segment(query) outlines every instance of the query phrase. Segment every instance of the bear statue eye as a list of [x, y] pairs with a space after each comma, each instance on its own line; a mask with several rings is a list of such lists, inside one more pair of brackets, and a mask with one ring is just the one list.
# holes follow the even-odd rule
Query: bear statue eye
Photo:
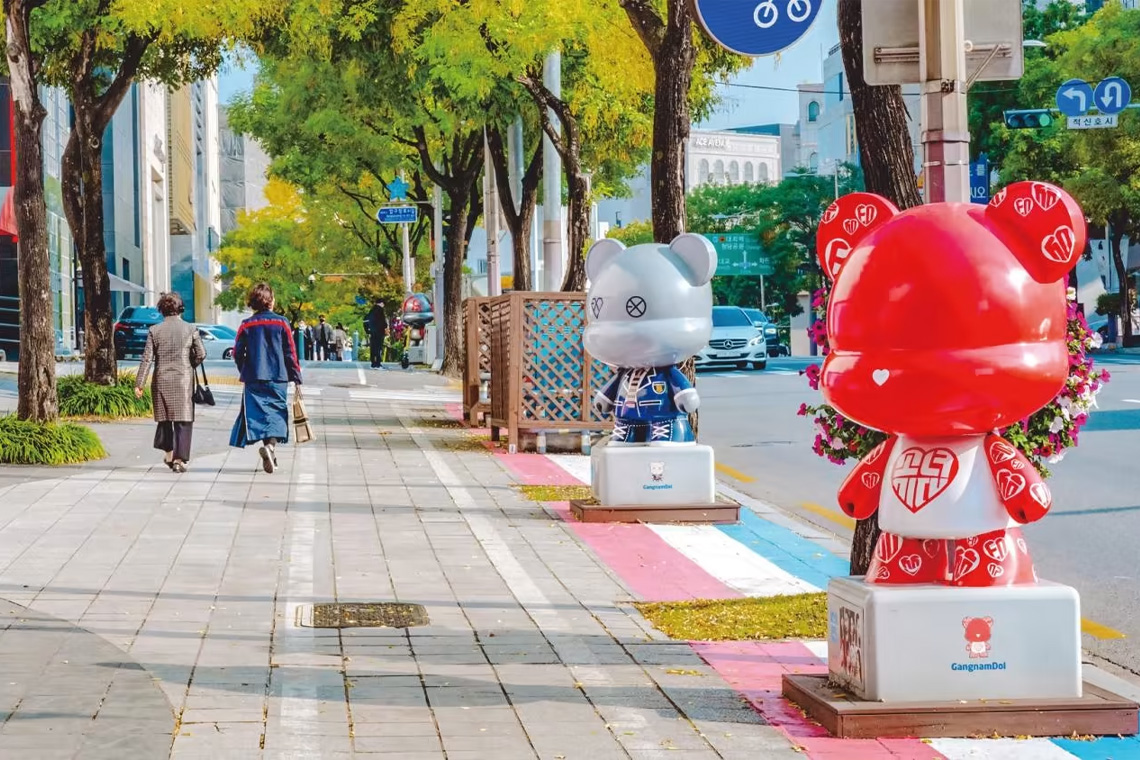
[[604, 300], [600, 297], [595, 297], [591, 299], [590, 306], [592, 314], [595, 319], [599, 317], [602, 311]]
[[634, 318], [638, 318], [642, 316], [646, 313], [647, 305], [645, 299], [639, 296], [632, 296], [627, 301], [625, 307], [628, 316]]

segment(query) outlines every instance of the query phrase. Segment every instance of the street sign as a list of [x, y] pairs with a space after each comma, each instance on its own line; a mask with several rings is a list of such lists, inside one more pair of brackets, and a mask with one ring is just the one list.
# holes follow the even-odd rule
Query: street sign
[[1111, 115], [1119, 114], [1130, 104], [1132, 95], [1131, 88], [1127, 81], [1119, 77], [1108, 77], [1099, 82], [1095, 90], [1095, 104], [1102, 114]]
[[397, 177], [390, 183], [386, 186], [389, 192], [391, 201], [406, 200], [409, 186], [401, 177]]
[[1062, 84], [1057, 91], [1055, 99], [1058, 110], [1064, 115], [1070, 117], [1083, 116], [1094, 104], [1094, 91], [1089, 83], [1080, 79], [1071, 79]]
[[977, 162], [972, 162], [970, 169], [970, 179], [971, 203], [988, 204], [990, 199], [990, 172], [987, 154], [982, 154]]
[[415, 223], [418, 219], [418, 210], [416, 206], [386, 206], [378, 209], [376, 216], [377, 221], [382, 224], [406, 224]]
[[1117, 114], [1105, 115], [1088, 115], [1076, 117], [1070, 117], [1067, 125], [1069, 129], [1096, 129], [1115, 128], [1118, 126], [1119, 118]]
[[694, 0], [698, 19], [702, 27], [713, 40], [729, 51], [753, 57], [775, 54], [794, 44], [810, 29], [820, 10], [823, 0]]
[[717, 253], [718, 260], [716, 274], [720, 276], [770, 275], [774, 272], [771, 265], [755, 233], [703, 233], [702, 235], [712, 243]]

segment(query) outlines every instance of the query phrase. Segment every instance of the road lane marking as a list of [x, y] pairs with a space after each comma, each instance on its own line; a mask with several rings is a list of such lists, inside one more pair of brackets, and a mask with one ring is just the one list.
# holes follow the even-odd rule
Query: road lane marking
[[1102, 639], [1107, 640], [1128, 638], [1125, 634], [1097, 622], [1082, 618], [1081, 621], [1081, 628], [1082, 632], [1098, 639]]
[[837, 510], [831, 509], [815, 503], [809, 502], [801, 502], [800, 506], [806, 510], [842, 526], [851, 529], [855, 529], [856, 521]]
[[751, 483], [756, 482], [756, 479], [718, 461], [715, 466], [718, 471], [742, 483]]

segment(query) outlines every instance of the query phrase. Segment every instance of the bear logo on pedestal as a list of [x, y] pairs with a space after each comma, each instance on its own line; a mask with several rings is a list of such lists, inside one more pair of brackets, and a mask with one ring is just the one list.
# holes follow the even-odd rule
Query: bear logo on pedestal
[[980, 658], [988, 658], [991, 647], [990, 642], [992, 635], [993, 618], [989, 617], [965, 617], [963, 621], [964, 632], [967, 643], [966, 649], [971, 659]]
[[583, 345], [591, 356], [615, 368], [615, 375], [593, 396], [594, 411], [600, 418], [613, 414], [614, 430], [609, 445], [670, 445], [695, 443], [687, 416], [700, 406], [697, 392], [676, 366], [706, 347], [712, 332], [712, 281], [718, 258], [710, 241], [697, 234], [681, 234], [670, 245], [646, 244], [626, 248], [619, 240], [603, 239], [591, 246], [586, 262], [589, 284]]

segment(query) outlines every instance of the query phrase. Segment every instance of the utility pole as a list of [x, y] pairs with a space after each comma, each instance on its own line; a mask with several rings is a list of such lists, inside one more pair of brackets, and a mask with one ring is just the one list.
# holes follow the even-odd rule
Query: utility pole
[[922, 77], [922, 114], [925, 179], [924, 190], [926, 202], [970, 202], [969, 170], [969, 139], [967, 97], [967, 77], [965, 47], [964, 0], [919, 0], [920, 70]]
[[434, 298], [433, 304], [436, 326], [436, 356], [443, 358], [445, 351], [444, 333], [445, 317], [445, 309], [452, 307], [445, 303], [444, 271], [443, 220], [443, 197], [442, 188], [436, 184], [433, 189], [433, 235], [435, 270], [435, 275], [433, 280]]
[[487, 240], [487, 296], [497, 296], [501, 294], [501, 281], [498, 242], [498, 216], [499, 212], [497, 184], [493, 174], [494, 170], [489, 147], [485, 135], [484, 148], [485, 152], [484, 169], [484, 224]]
[[[405, 296], [413, 292], [414, 284], [414, 264], [411, 256], [408, 224], [404, 223], [400, 224], [403, 261], [403, 272]], [[401, 169], [400, 176], [402, 182], [404, 179], [404, 173]]]
[[[544, 153], [543, 172], [544, 203], [543, 224], [543, 291], [557, 291], [561, 288], [563, 276], [563, 262], [562, 239], [563, 223], [561, 210], [562, 191], [562, 172], [561, 159], [548, 137], [544, 136], [543, 149]], [[555, 50], [547, 58], [544, 64], [544, 84], [556, 98], [561, 98], [561, 51]], [[549, 118], [557, 131], [560, 125], [552, 109]]]

